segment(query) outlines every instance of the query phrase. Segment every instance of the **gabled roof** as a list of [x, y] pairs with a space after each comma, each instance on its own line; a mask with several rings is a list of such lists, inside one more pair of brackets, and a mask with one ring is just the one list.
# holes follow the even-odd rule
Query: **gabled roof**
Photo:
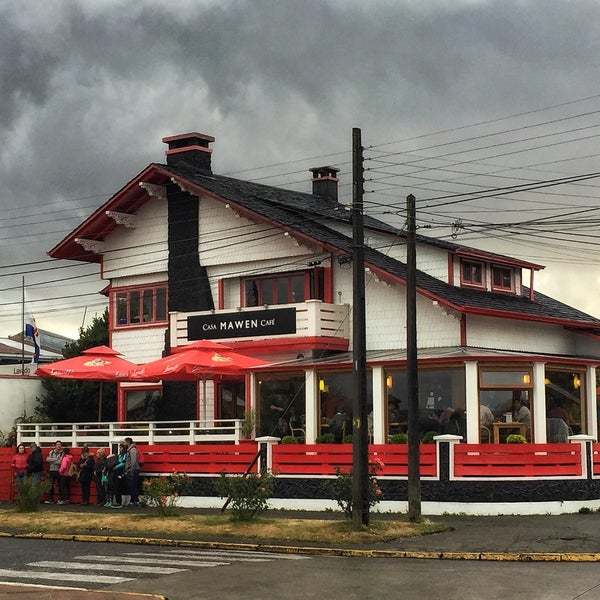
[[[253, 218], [276, 224], [296, 236], [337, 255], [349, 255], [352, 250], [352, 239], [324, 224], [325, 219], [334, 219], [349, 223], [349, 212], [341, 205], [333, 205], [316, 196], [213, 174], [185, 166], [172, 166], [151, 164], [50, 252], [51, 256], [59, 258], [77, 258], [87, 260], [78, 249], [72, 255], [75, 236], [101, 240], [114, 226], [114, 222], [105, 215], [106, 209], [127, 212], [127, 207], [139, 206], [147, 195], [138, 185], [142, 181], [164, 184], [173, 180], [192, 192], [234, 204], [239, 212]], [[420, 271], [416, 274], [419, 293], [459, 312], [466, 313], [542, 321], [584, 329], [600, 330], [600, 320], [537, 292], [534, 302], [527, 297], [456, 287]], [[403, 283], [406, 278], [406, 264], [369, 247], [365, 249], [365, 263], [381, 278]], [[542, 266], [515, 260], [505, 256], [467, 248], [451, 242], [420, 236], [418, 241], [439, 247], [459, 255], [479, 256], [483, 260], [521, 265], [527, 268], [543, 268]], [[364, 222], [367, 227], [396, 235], [403, 235], [402, 231], [368, 216]]]

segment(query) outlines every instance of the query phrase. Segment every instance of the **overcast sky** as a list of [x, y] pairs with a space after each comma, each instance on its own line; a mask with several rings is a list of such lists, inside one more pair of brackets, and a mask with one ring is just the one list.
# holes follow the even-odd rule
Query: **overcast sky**
[[[349, 150], [351, 126], [361, 126], [366, 145], [404, 141], [379, 147], [370, 157], [386, 152], [388, 162], [412, 162], [400, 168], [373, 162], [369, 166], [398, 173], [421, 172], [388, 180], [394, 187], [368, 182], [369, 200], [383, 204], [400, 202], [409, 191], [421, 199], [600, 170], [600, 157], [580, 158], [600, 152], [600, 96], [573, 102], [599, 93], [600, 5], [597, 1], [430, 1], [292, 1], [117, 1], [3, 0], [0, 4], [0, 181], [0, 266], [44, 259], [47, 251], [97, 206], [151, 161], [163, 160], [162, 136], [195, 129], [216, 136], [213, 169], [221, 173], [256, 168], [238, 175], [245, 178], [274, 177], [263, 181], [308, 190], [308, 173], [283, 174], [315, 166], [315, 158], [262, 170], [262, 165]], [[503, 240], [477, 237], [473, 244], [545, 263], [549, 266], [538, 279], [540, 290], [600, 317], [598, 240], [581, 245], [548, 230], [545, 238], [520, 235]], [[592, 180], [579, 184], [443, 207], [444, 217], [421, 214], [422, 218], [448, 223], [457, 217], [498, 223], [600, 206], [600, 181]], [[66, 301], [36, 303], [40, 327], [74, 335], [83, 318], [83, 304], [97, 299], [72, 299], [70, 312], [41, 312]], [[99, 289], [104, 285], [92, 276], [71, 286], [56, 282], [28, 289], [30, 298], [39, 299]], [[19, 305], [0, 305], [0, 337], [20, 329]], [[565, 106], [417, 139], [409, 138], [568, 102]], [[0, 268], [0, 290], [20, 284], [20, 272], [41, 266]], [[66, 270], [27, 274], [27, 283], [55, 280]], [[349, 154], [339, 154], [316, 162], [340, 162], [342, 171], [349, 171]], [[18, 290], [0, 291], [2, 303], [20, 300]], [[342, 198], [349, 198], [348, 175], [342, 175]], [[69, 274], [97, 271], [86, 265], [68, 269]], [[448, 225], [430, 230], [433, 235], [449, 235]], [[432, 155], [442, 158], [414, 163]], [[495, 177], [475, 175], [500, 171]], [[399, 223], [399, 217], [381, 216]]]

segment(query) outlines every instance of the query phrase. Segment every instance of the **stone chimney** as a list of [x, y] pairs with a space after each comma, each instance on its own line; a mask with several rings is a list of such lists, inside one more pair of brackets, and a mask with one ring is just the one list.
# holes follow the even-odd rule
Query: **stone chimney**
[[325, 199], [331, 204], [337, 204], [338, 200], [338, 179], [337, 175], [339, 169], [329, 166], [310, 168], [313, 175], [312, 184], [312, 193]]
[[204, 134], [196, 132], [191, 132], [162, 138], [163, 143], [169, 144], [166, 153], [166, 157], [167, 165], [176, 166], [185, 166], [195, 168], [206, 172], [211, 173], [211, 156], [212, 150], [209, 145], [216, 140], [214, 137]]

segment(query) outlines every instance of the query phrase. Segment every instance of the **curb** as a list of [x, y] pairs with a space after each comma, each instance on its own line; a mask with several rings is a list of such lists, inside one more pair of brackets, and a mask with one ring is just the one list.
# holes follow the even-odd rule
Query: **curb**
[[555, 553], [549, 552], [468, 552], [446, 551], [416, 551], [363, 549], [291, 546], [272, 544], [262, 544], [184, 540], [142, 537], [39, 533], [30, 533], [18, 534], [7, 532], [0, 532], [0, 538], [33, 539], [102, 543], [115, 543], [143, 545], [197, 548], [201, 549], [240, 550], [263, 552], [275, 552], [283, 554], [299, 554], [317, 556], [355, 557], [368, 558], [420, 559], [524, 562], [600, 562], [600, 553], [582, 552]]

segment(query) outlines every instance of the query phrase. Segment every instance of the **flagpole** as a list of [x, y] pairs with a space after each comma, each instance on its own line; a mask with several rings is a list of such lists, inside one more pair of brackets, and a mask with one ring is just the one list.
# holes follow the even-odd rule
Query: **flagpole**
[[22, 341], [21, 348], [22, 352], [21, 361], [21, 373], [24, 377], [25, 373], [24, 369], [25, 361], [25, 278], [23, 274], [22, 279]]

